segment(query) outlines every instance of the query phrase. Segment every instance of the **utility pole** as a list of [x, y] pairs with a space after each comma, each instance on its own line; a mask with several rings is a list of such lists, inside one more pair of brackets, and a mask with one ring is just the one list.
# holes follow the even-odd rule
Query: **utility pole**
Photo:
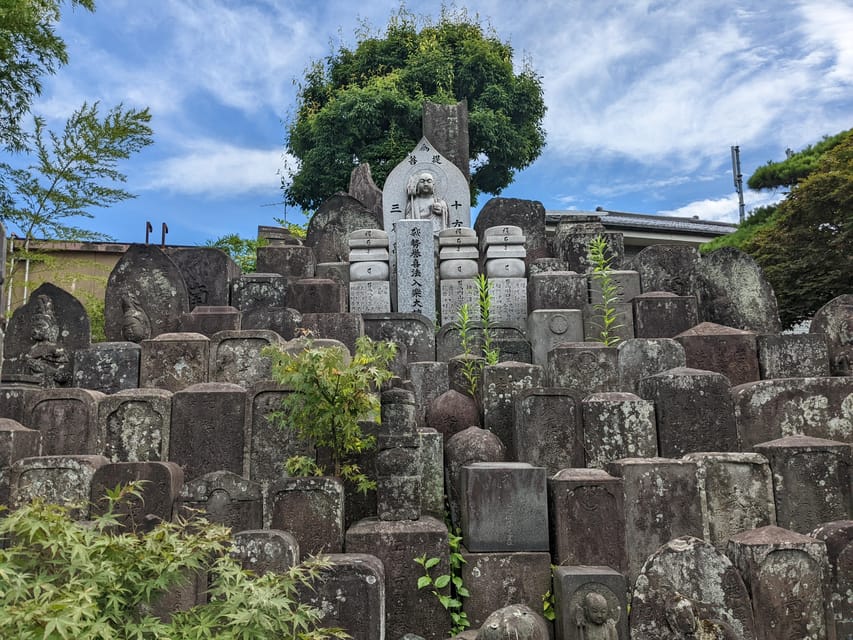
[[743, 224], [745, 217], [745, 209], [743, 193], [743, 182], [740, 163], [739, 150], [739, 146], [736, 145], [731, 147], [732, 166], [734, 183], [739, 199], [739, 220], [740, 224]]

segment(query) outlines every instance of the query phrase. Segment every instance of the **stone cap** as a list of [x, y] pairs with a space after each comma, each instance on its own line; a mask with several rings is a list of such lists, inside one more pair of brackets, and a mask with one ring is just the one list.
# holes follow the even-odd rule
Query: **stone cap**
[[157, 341], [158, 342], [179, 342], [198, 341], [209, 342], [209, 338], [203, 334], [192, 332], [171, 332], [160, 334], [153, 338], [141, 341], [144, 343]]
[[610, 402], [649, 402], [630, 392], [601, 392], [591, 394], [585, 397], [583, 401], [585, 403], [592, 403], [599, 402], [603, 403]]
[[676, 339], [680, 337], [703, 336], [728, 335], [756, 335], [756, 333], [751, 331], [747, 331], [710, 322], [703, 322], [674, 336]]
[[820, 450], [831, 448], [845, 448], [849, 450], [851, 446], [850, 444], [843, 442], [808, 436], [800, 434], [796, 434], [753, 445], [753, 449], [803, 448]]
[[552, 476], [551, 480], [558, 481], [599, 481], [603, 482], [620, 480], [601, 469], [585, 468], [567, 468], [559, 471]]

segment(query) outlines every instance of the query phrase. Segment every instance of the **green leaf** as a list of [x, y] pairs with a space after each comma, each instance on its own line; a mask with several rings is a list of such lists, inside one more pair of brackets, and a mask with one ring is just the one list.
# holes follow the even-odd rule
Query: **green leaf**
[[428, 569], [432, 568], [439, 564], [440, 560], [440, 558], [436, 557], [432, 557], [428, 559], [424, 565], [425, 568]]
[[422, 589], [431, 585], [433, 580], [428, 576], [422, 576], [418, 579], [417, 586], [418, 589]]
[[435, 580], [434, 584], [437, 589], [442, 589], [446, 587], [450, 582], [450, 575], [444, 574], [445, 575], [438, 576]]

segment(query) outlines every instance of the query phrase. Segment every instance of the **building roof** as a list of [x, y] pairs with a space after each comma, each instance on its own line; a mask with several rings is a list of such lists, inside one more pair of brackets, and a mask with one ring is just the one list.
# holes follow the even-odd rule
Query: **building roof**
[[562, 221], [571, 221], [572, 218], [585, 219], [596, 216], [607, 229], [624, 231], [631, 230], [650, 232], [659, 232], [671, 234], [692, 234], [704, 236], [718, 236], [730, 234], [737, 229], [737, 225], [732, 223], [702, 220], [695, 216], [690, 218], [600, 210], [590, 212], [586, 211], [560, 211], [548, 210], [546, 214], [546, 224], [557, 224]]

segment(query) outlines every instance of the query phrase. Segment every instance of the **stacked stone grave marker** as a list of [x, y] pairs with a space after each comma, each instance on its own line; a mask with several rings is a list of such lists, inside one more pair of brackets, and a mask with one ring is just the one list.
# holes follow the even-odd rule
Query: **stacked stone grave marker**
[[352, 313], [389, 313], [391, 309], [390, 258], [388, 233], [379, 229], [358, 229], [349, 234], [349, 308]]
[[41, 433], [43, 455], [53, 456], [60, 455], [92, 455], [101, 453], [103, 446], [103, 435], [98, 428], [98, 404], [106, 396], [98, 391], [72, 388], [68, 389], [43, 389], [29, 397], [25, 413], [27, 418], [21, 422], [30, 428], [36, 429]]
[[77, 521], [88, 518], [92, 478], [99, 467], [110, 462], [101, 455], [47, 455], [47, 456], [22, 458], [14, 462], [9, 472], [9, 503], [12, 508], [18, 508], [38, 497], [49, 503], [70, 506], [70, 516]]
[[827, 340], [830, 362], [830, 369], [832, 374], [838, 376], [853, 376], [853, 294], [846, 294], [837, 297], [827, 303], [816, 312], [811, 322], [809, 332], [815, 334], [824, 334]]
[[168, 249], [168, 255], [180, 271], [186, 284], [189, 301], [189, 311], [198, 306], [223, 306], [229, 304], [229, 283], [241, 274], [240, 266], [223, 250], [212, 247], [182, 247]]
[[271, 528], [291, 532], [298, 541], [301, 554], [305, 557], [322, 553], [339, 553], [343, 552], [344, 532], [344, 486], [337, 477], [290, 477], [281, 479], [270, 486], [268, 497]]
[[104, 464], [95, 471], [91, 481], [91, 516], [101, 515], [107, 512], [108, 504], [102, 500], [109, 491], [120, 485], [124, 486], [132, 482], [137, 482], [139, 495], [117, 505], [113, 511], [119, 516], [119, 528], [128, 531], [150, 531], [158, 522], [168, 522], [172, 520], [174, 507], [183, 484], [183, 472], [177, 464], [169, 462], [121, 462]]
[[628, 587], [624, 575], [606, 566], [563, 566], [555, 568], [553, 577], [556, 620], [555, 619], [556, 640], [590, 640], [597, 638], [608, 640], [627, 640], [628, 636], [627, 606], [626, 595]]
[[236, 331], [241, 329], [241, 320], [242, 314], [236, 307], [225, 306], [195, 306], [191, 312], [183, 315], [181, 323], [181, 331], [186, 332], [199, 333], [211, 338], [215, 333], [222, 331]]
[[849, 597], [853, 589], [853, 520], [843, 520], [825, 524], [816, 529], [810, 536], [825, 543], [828, 563], [829, 593], [832, 620], [835, 626], [837, 640], [849, 638], [853, 635], [853, 600]]
[[231, 383], [200, 383], [179, 391], [173, 395], [170, 433], [169, 458], [183, 466], [187, 480], [193, 480], [205, 474], [225, 469], [237, 474], [243, 474], [245, 433], [244, 434], [246, 392], [244, 388]]
[[748, 530], [776, 524], [776, 514], [774, 500], [772, 475], [767, 459], [755, 453], [695, 453], [684, 456], [684, 460], [696, 463], [703, 519], [704, 539], [723, 551], [727, 538]]
[[377, 441], [378, 451], [376, 460], [377, 476], [377, 514], [380, 520], [394, 521], [399, 520], [417, 520], [421, 513], [421, 480], [419, 464], [418, 438], [416, 428], [414, 393], [401, 389], [392, 389], [381, 393], [381, 418], [379, 436]]
[[703, 535], [702, 517], [695, 463], [686, 461], [662, 458], [627, 458], [608, 463], [607, 470], [611, 475], [622, 478], [623, 484], [628, 577], [631, 584], [636, 579], [647, 558], [662, 545], [676, 537], [687, 535], [699, 538]]
[[291, 339], [301, 319], [301, 313], [287, 306], [288, 298], [287, 279], [278, 274], [268, 273], [251, 273], [242, 275], [231, 283], [231, 305], [241, 311], [241, 329], [272, 329], [286, 339]]
[[128, 389], [103, 398], [98, 405], [98, 430], [104, 437], [104, 455], [114, 462], [168, 461], [171, 418], [172, 392], [162, 389]]
[[726, 553], [739, 571], [750, 594], [755, 618], [755, 640], [777, 640], [781, 638], [796, 638], [802, 640], [826, 640], [827, 634], [824, 587], [827, 560], [825, 544], [812, 538], [773, 525], [740, 533], [729, 540]]
[[303, 600], [322, 611], [321, 625], [325, 627], [343, 628], [353, 640], [374, 640], [392, 637], [385, 634], [386, 609], [386, 571], [381, 560], [374, 555], [357, 553], [326, 554], [329, 566], [322, 570], [322, 575], [303, 596]]
[[585, 466], [595, 468], [604, 468], [607, 463], [621, 458], [656, 457], [658, 452], [654, 404], [633, 394], [624, 392], [593, 393], [582, 401], [583, 425], [583, 441], [582, 450], [585, 454], [584, 464], [574, 466]]
[[49, 283], [44, 283], [35, 290], [26, 304], [15, 309], [6, 329], [3, 374], [21, 374], [35, 377], [40, 385], [48, 388], [73, 386], [73, 363], [76, 350], [89, 348], [90, 344], [90, 328], [88, 315], [80, 302], [66, 291]]
[[229, 527], [233, 531], [241, 531], [261, 529], [263, 525], [263, 499], [260, 485], [229, 471], [221, 470], [205, 474], [185, 483], [180, 493], [179, 502], [184, 516], [192, 515], [200, 510], [204, 512], [204, 517], [211, 521]]
[[226, 382], [236, 384], [246, 388], [257, 382], [271, 379], [271, 358], [263, 354], [263, 350], [269, 347], [282, 345], [284, 342], [278, 334], [270, 330], [247, 330], [243, 331], [225, 331], [215, 334], [210, 341], [209, 369], [208, 378], [209, 382]]
[[685, 536], [669, 541], [651, 555], [643, 567], [634, 590], [630, 620], [631, 638], [638, 640], [678, 637], [711, 638], [737, 638], [752, 640], [756, 639], [756, 627], [748, 591], [737, 569], [727, 557], [715, 549], [713, 545], [695, 537]]
[[103, 342], [75, 350], [73, 360], [73, 374], [74, 386], [99, 391], [103, 393], [110, 394], [127, 389], [139, 388], [139, 375], [141, 356], [141, 346], [131, 342]]
[[625, 541], [625, 508], [623, 502], [623, 480], [598, 469], [566, 468], [548, 479], [548, 499], [552, 561], [558, 565], [599, 565], [608, 566], [617, 571], [624, 572], [628, 568]]
[[773, 474], [776, 515], [779, 526], [802, 533], [808, 533], [822, 523], [850, 518], [853, 513], [851, 509], [851, 480], [850, 476], [851, 448], [849, 444], [804, 436], [789, 436], [753, 446], [753, 450], [768, 459]]
[[286, 573], [288, 569], [298, 564], [300, 556], [298, 542], [292, 534], [284, 530], [247, 530], [234, 533], [232, 537], [234, 545], [231, 555], [239, 560], [243, 568], [252, 572], [259, 577], [269, 573]]
[[479, 297], [476, 279], [479, 272], [479, 257], [478, 240], [474, 230], [466, 227], [455, 227], [441, 230], [438, 237], [439, 249], [440, 309], [440, 324], [447, 324], [455, 322], [463, 305], [467, 305], [469, 317], [472, 321], [479, 321], [480, 317]]
[[527, 315], [527, 293], [525, 237], [521, 228], [512, 225], [487, 228], [481, 241], [485, 263], [484, 270], [490, 284], [491, 304], [490, 321], [515, 324], [522, 327], [526, 325]]
[[180, 269], [170, 257], [156, 246], [133, 244], [125, 253], [113, 269], [108, 279], [105, 296], [105, 332], [108, 340], [139, 342], [167, 333], [178, 331], [183, 314], [190, 311], [187, 287]]
[[782, 334], [778, 335], [758, 335], [756, 339], [761, 379], [808, 377], [824, 377], [830, 375], [828, 346], [826, 336], [821, 334]]
[[549, 477], [564, 468], [584, 467], [584, 450], [580, 408], [576, 397], [567, 390], [562, 388], [536, 387], [522, 391], [514, 397], [515, 415], [513, 436], [512, 440], [515, 452], [513, 459], [546, 468]]
[[190, 333], [166, 333], [149, 340], [143, 340], [141, 346], [140, 377], [140, 387], [165, 389], [174, 392], [181, 390], [195, 384], [208, 382], [210, 340], [202, 334]]
[[281, 242], [257, 248], [256, 253], [256, 268], [259, 273], [270, 273], [282, 275], [289, 283], [300, 279], [313, 278], [315, 274], [315, 266], [317, 261], [314, 252], [311, 247], [303, 246], [301, 241], [292, 237]]
[[505, 460], [506, 452], [504, 445], [494, 433], [476, 426], [471, 426], [448, 439], [445, 445], [445, 485], [448, 489], [447, 495], [451, 520], [453, 527], [461, 527], [461, 503], [459, 479], [463, 468], [476, 462], [499, 462]]
[[397, 286], [396, 292], [397, 310], [403, 313], [417, 313], [429, 318], [435, 318], [435, 239], [432, 233], [432, 224], [427, 220], [401, 220], [396, 223], [395, 237], [397, 244], [396, 264]]
[[740, 450], [729, 381], [720, 373], [687, 368], [675, 368], [640, 380], [639, 395], [655, 404], [659, 454], [665, 457], [674, 457], [693, 452], [718, 451], [736, 451]]
[[551, 255], [547, 245], [545, 223], [545, 211], [541, 202], [528, 200], [496, 197], [489, 200], [480, 211], [475, 222], [474, 228], [480, 233], [491, 227], [515, 226], [520, 228], [526, 239], [526, 253], [525, 260], [529, 268], [536, 260], [547, 259]]
[[9, 505], [9, 474], [12, 464], [19, 459], [39, 456], [41, 452], [41, 435], [39, 431], [26, 428], [17, 421], [7, 418], [0, 418], [0, 504]]
[[703, 322], [673, 337], [684, 347], [687, 367], [717, 372], [726, 376], [732, 386], [760, 379], [760, 375], [755, 333], [745, 331], [708, 322]]
[[839, 441], [853, 444], [853, 414], [849, 408], [853, 405], [853, 377], [816, 377], [757, 381], [733, 387], [731, 391], [733, 399], [739, 437], [745, 450], [759, 443], [797, 434]]

